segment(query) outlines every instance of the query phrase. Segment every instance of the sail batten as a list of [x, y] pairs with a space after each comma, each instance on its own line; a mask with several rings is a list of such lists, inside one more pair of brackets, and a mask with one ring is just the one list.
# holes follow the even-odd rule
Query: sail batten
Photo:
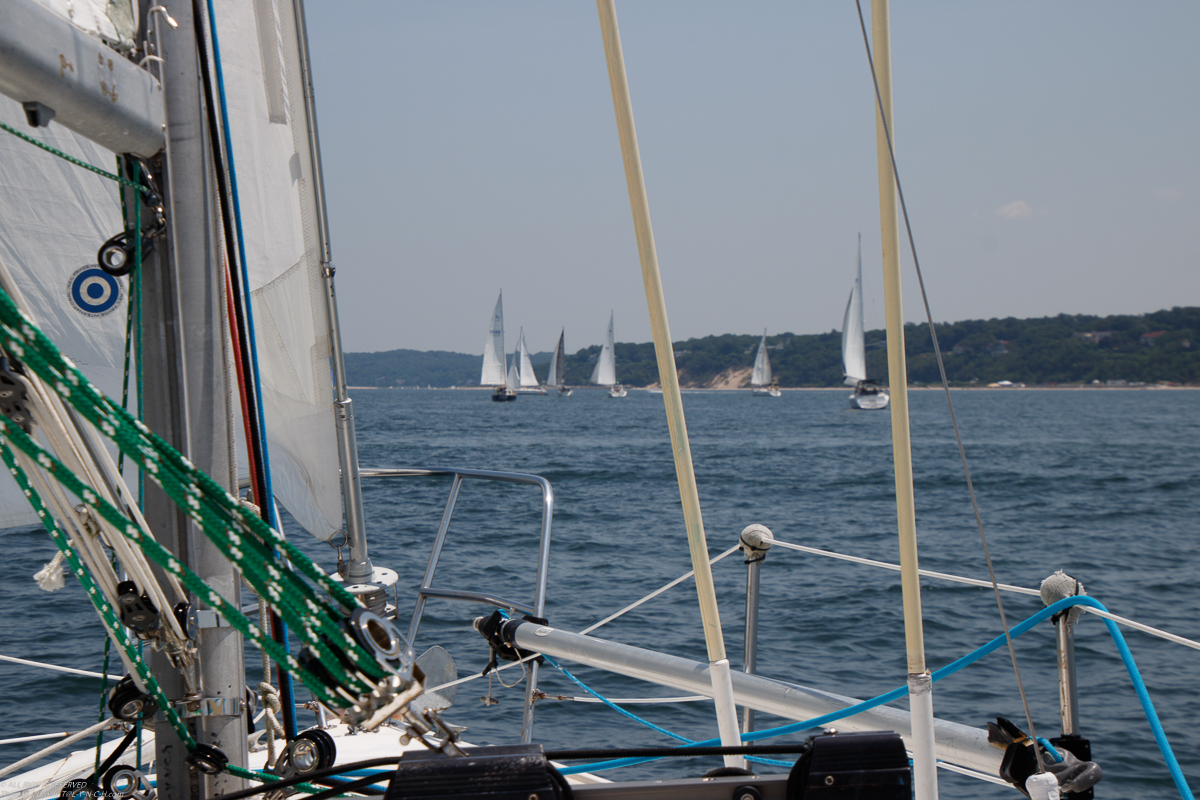
[[615, 371], [614, 337], [613, 326], [613, 317], [611, 313], [606, 339], [598, 358], [596, 366], [590, 379], [591, 383], [599, 385], [613, 385], [617, 383]]
[[505, 384], [506, 378], [502, 297], [501, 291], [494, 308], [490, 328], [486, 340], [480, 382], [481, 386], [497, 386]]
[[842, 346], [845, 381], [846, 385], [854, 385], [866, 379], [866, 373], [862, 289], [861, 243], [860, 240], [858, 255], [857, 272], [847, 305], [844, 317], [842, 335]]

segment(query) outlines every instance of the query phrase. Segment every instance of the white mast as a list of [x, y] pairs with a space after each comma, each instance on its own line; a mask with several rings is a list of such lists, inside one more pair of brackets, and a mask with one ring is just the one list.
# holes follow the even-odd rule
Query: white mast
[[876, 109], [878, 178], [880, 193], [881, 234], [892, 423], [893, 450], [910, 703], [913, 739], [914, 794], [917, 800], [935, 800], [938, 796], [933, 724], [932, 681], [925, 661], [916, 535], [900, 275], [897, 190], [889, 143], [894, 141], [888, 0], [872, 0], [872, 35], [874, 68], [879, 95]]

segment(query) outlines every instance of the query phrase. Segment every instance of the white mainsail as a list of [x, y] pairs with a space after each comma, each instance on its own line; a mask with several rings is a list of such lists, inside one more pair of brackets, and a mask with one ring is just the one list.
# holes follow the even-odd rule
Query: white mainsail
[[485, 341], [485, 347], [480, 382], [481, 386], [497, 386], [505, 384], [504, 345], [504, 335], [502, 301], [502, 290], [495, 305], [488, 335]]
[[505, 380], [505, 384], [510, 392], [516, 393], [520, 386], [519, 369], [519, 354], [514, 352]]
[[[100, 390], [119, 400], [121, 394], [128, 286], [128, 277], [110, 277], [95, 265], [100, 244], [123, 229], [116, 184], [7, 134], [0, 134], [0, 262], [25, 300], [33, 320]], [[38, 139], [75, 158], [109, 172], [115, 171], [115, 154], [54, 123], [34, 131], [29, 128], [21, 104], [0, 95], [0, 120], [18, 130], [28, 130]], [[0, 528], [34, 523], [38, 519], [7, 470], [0, 470]], [[130, 408], [135, 408], [136, 382], [131, 382]]]
[[565, 352], [564, 348], [565, 328], [561, 333], [556, 347], [552, 354], [548, 375], [546, 383], [547, 388], [558, 388], [564, 385], [565, 371]]
[[752, 386], [764, 386], [769, 385], [772, 381], [772, 373], [766, 343], [766, 331], [765, 331], [758, 347], [750, 381]]
[[318, 238], [319, 220], [294, 4], [265, 0], [216, 0], [215, 4], [243, 229], [274, 494], [301, 525], [318, 538], [327, 539], [344, 526], [330, 361], [332, 353], [324, 285], [324, 269]]
[[591, 376], [591, 383], [601, 385], [613, 385], [617, 383], [615, 368], [613, 318], [611, 312], [606, 340], [599, 355], [596, 366]]
[[866, 378], [862, 289], [861, 236], [859, 240], [857, 273], [845, 312], [842, 335], [842, 346], [845, 380], [846, 385], [855, 385]]
[[520, 388], [531, 388], [539, 385], [525, 342], [522, 328], [519, 335], [518, 346], [517, 352], [519, 356], [519, 384]]

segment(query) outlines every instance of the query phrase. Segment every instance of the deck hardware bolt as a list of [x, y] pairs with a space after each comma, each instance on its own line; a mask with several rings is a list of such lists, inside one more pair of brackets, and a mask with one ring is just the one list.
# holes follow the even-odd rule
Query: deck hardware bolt
[[825, 784], [828, 786], [832, 786], [835, 781], [834, 776], [830, 775], [825, 778]]

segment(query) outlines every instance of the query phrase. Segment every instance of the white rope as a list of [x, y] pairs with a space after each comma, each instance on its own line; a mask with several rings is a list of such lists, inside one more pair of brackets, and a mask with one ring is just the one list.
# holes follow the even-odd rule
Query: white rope
[[[626, 704], [667, 704], [702, 701], [712, 702], [712, 697], [698, 695], [690, 696], [666, 697], [628, 698], [618, 698], [606, 699], [608, 703], [619, 705]], [[568, 698], [574, 702], [591, 703], [602, 703], [606, 701], [592, 696]]]
[[[836, 553], [777, 540], [772, 545], [808, 553], [896, 571], [900, 571], [900, 566], [896, 564]], [[992, 589], [993, 584], [989, 581], [968, 578], [922, 569], [918, 573], [923, 576]], [[1001, 590], [1010, 592], [1041, 597], [1039, 590], [1004, 584], [997, 584]]]
[[10, 656], [0, 655], [0, 661], [3, 661], [41, 668], [49, 670], [80, 675], [88, 677], [99, 678], [103, 678], [113, 681], [117, 681], [121, 680], [121, 676], [109, 675], [105, 675], [101, 673], [54, 665], [27, 660]]
[[20, 743], [71, 736], [73, 732], [61, 732], [28, 736], [4, 739], [0, 739], [0, 745]]
[[1084, 610], [1098, 616], [1175, 643], [1195, 649], [1200, 650], [1200, 642], [1173, 634], [1108, 612], [1085, 606]]
[[[1195, 649], [1200, 650], [1200, 641], [1190, 639], [1108, 612], [1085, 606], [1084, 610], [1098, 616], [1169, 641]], [[785, 548], [812, 554], [896, 571], [900, 569], [899, 565], [794, 544], [777, 540], [772, 544]], [[987, 588], [992, 588], [991, 582], [926, 570], [918, 570], [922, 576]], [[1039, 590], [1004, 584], [997, 584], [1000, 590], [1041, 597]]]
[[48, 755], [107, 728], [115, 722], [111, 717], [88, 728], [71, 735], [62, 740], [42, 750], [16, 762], [0, 770], [0, 777], [3, 777], [39, 760]]
[[[690, 571], [604, 619], [580, 631], [581, 636], [587, 634], [614, 620], [628, 612], [694, 576], [694, 571]], [[717, 563], [740, 549], [740, 543], [708, 561], [710, 565]]]
[[276, 760], [276, 739], [286, 739], [286, 733], [275, 715], [282, 712], [281, 702], [276, 689], [268, 682], [264, 681], [259, 683], [258, 687], [264, 710], [264, 726], [266, 730], [267, 764], [272, 767]]
[[939, 768], [966, 776], [1003, 786], [1012, 786], [1008, 782], [997, 776], [987, 774], [956, 765], [941, 761], [937, 761], [935, 765]]

